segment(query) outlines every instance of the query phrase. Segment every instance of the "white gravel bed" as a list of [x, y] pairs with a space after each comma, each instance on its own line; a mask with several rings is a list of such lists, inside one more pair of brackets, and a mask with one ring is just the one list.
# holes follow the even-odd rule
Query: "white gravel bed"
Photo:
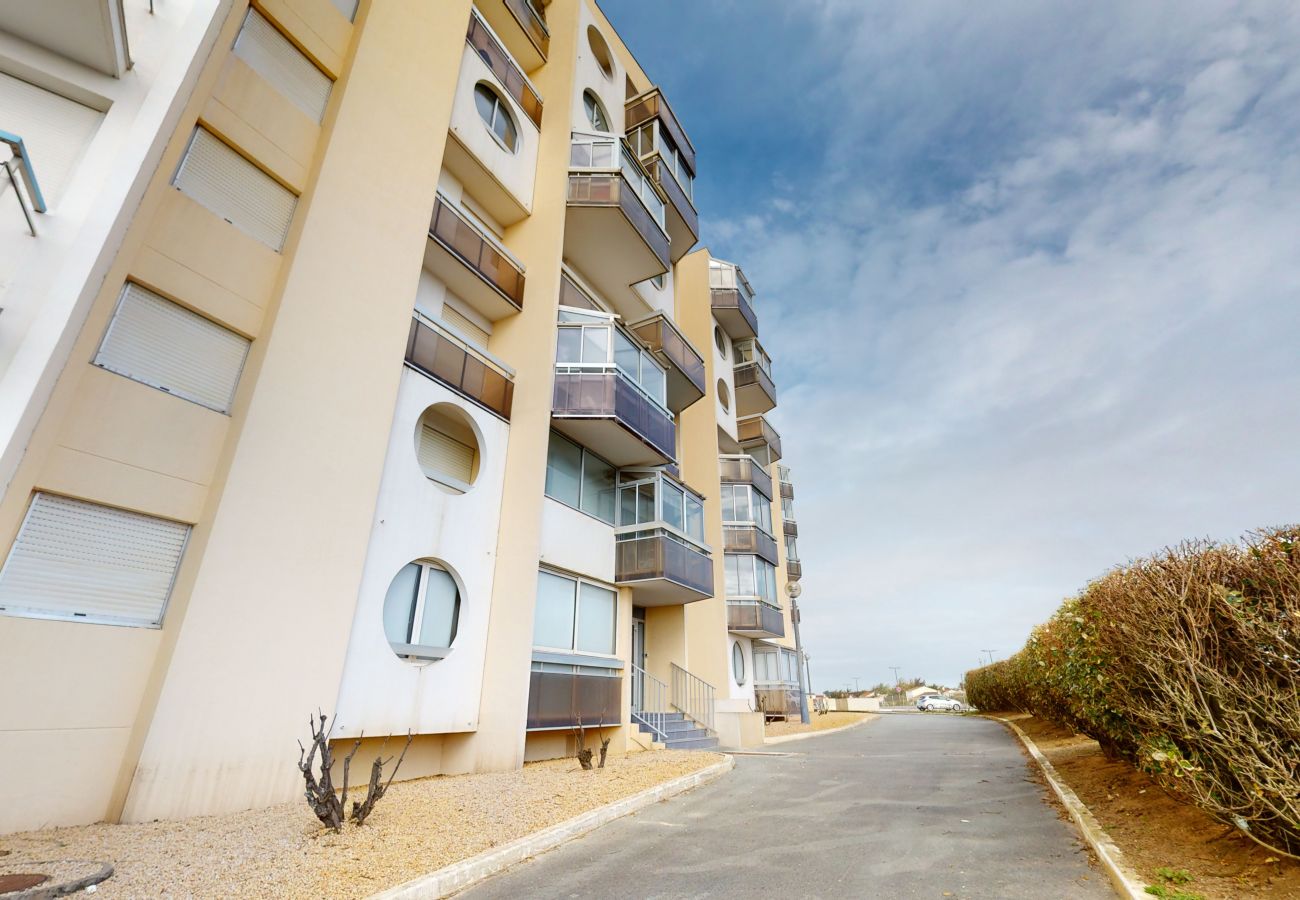
[[288, 897], [363, 897], [722, 760], [718, 753], [659, 751], [610, 758], [605, 769], [583, 772], [574, 758], [533, 763], [516, 772], [428, 778], [395, 783], [363, 827], [348, 826], [337, 835], [321, 827], [303, 801], [227, 815], [138, 824], [67, 827], [0, 836], [0, 849], [7, 867], [22, 860], [93, 859], [114, 863], [116, 874], [98, 886], [97, 898], [189, 897], [283, 898]]

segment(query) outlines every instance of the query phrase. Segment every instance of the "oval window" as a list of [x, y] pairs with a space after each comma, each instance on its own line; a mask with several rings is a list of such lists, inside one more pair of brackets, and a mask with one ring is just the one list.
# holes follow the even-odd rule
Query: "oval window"
[[738, 641], [733, 643], [733, 651], [732, 655], [734, 679], [737, 685], [743, 685], [745, 678], [745, 669], [743, 649]]
[[718, 399], [724, 411], [727, 412], [730, 410], [730, 400], [729, 391], [726, 383], [723, 379], [719, 379], [717, 383], [717, 391]]
[[588, 28], [587, 32], [588, 42], [597, 63], [606, 77], [613, 77], [613, 65], [612, 56], [608, 44], [594, 25]]
[[388, 588], [383, 609], [384, 631], [392, 649], [401, 658], [415, 662], [427, 662], [442, 659], [448, 655], [457, 633], [461, 598], [459, 586], [449, 571], [437, 563], [429, 560], [420, 560], [408, 564], [399, 571]]
[[716, 347], [724, 360], [727, 358], [727, 351], [726, 340], [720, 326], [715, 325], [714, 335]]
[[585, 90], [583, 97], [584, 109], [589, 122], [596, 131], [607, 133], [611, 131], [608, 115], [600, 101], [593, 91]]
[[478, 113], [489, 131], [503, 148], [512, 154], [516, 151], [518, 143], [518, 131], [513, 117], [505, 101], [486, 82], [480, 82], [474, 87], [475, 102]]

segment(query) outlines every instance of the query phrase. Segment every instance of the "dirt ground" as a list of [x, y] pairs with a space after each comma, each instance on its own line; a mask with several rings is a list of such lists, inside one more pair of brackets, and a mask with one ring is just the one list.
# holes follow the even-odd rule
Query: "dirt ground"
[[[1095, 740], [1073, 734], [1069, 730], [1019, 713], [1003, 713], [1029, 735], [1067, 783], [1091, 811], [1147, 885], [1165, 886], [1169, 897], [1202, 897], [1206, 900], [1253, 900], [1257, 898], [1300, 898], [1300, 863], [1272, 854], [1215, 820], [1199, 809], [1168, 797], [1154, 781], [1125, 762], [1106, 759]], [[1168, 874], [1185, 871], [1191, 879], [1177, 884], [1160, 875], [1161, 868]]]
[[60, 828], [0, 836], [0, 871], [43, 871], [23, 865], [24, 860], [91, 859], [114, 863], [117, 872], [97, 888], [97, 898], [187, 897], [204, 898], [364, 897], [614, 801], [723, 760], [721, 754], [661, 750], [610, 758], [604, 770], [582, 771], [574, 758], [533, 763], [516, 772], [427, 778], [395, 783], [363, 827], [347, 826], [340, 835], [323, 829], [303, 802], [219, 816], [200, 817], [179, 821]]
[[876, 718], [875, 714], [855, 712], [832, 711], [821, 715], [812, 712], [809, 725], [803, 725], [796, 717], [792, 720], [770, 722], [765, 725], [765, 737], [773, 737], [799, 733], [820, 731], [847, 726], [868, 719]]

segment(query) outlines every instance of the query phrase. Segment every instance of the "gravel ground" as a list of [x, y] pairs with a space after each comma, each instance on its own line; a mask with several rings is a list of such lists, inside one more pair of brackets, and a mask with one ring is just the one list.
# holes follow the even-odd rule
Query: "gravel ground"
[[610, 758], [605, 769], [583, 773], [574, 759], [533, 763], [516, 772], [428, 778], [394, 783], [363, 828], [348, 827], [338, 836], [322, 828], [303, 802], [220, 816], [201, 817], [180, 821], [49, 829], [0, 837], [4, 863], [11, 867], [20, 860], [93, 859], [115, 863], [116, 874], [98, 887], [98, 898], [185, 897], [363, 897], [719, 761], [720, 754], [661, 750]]
[[812, 714], [810, 724], [804, 726], [797, 718], [783, 722], [772, 722], [765, 725], [765, 737], [773, 737], [815, 731], [820, 731], [847, 726], [861, 721], [877, 718], [873, 713], [834, 711], [822, 715]]

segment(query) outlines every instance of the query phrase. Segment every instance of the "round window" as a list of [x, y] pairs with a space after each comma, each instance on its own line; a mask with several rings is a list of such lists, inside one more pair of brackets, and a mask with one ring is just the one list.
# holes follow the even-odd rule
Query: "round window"
[[727, 350], [726, 339], [720, 327], [715, 324], [714, 334], [715, 344], [719, 352], [725, 360], [727, 357]]
[[597, 63], [606, 77], [613, 77], [613, 65], [612, 56], [608, 44], [594, 25], [588, 27], [587, 34], [590, 47]]
[[426, 409], [416, 424], [414, 437], [416, 457], [420, 467], [427, 478], [458, 493], [468, 491], [478, 476], [480, 465], [480, 456], [478, 435], [468, 415], [454, 404], [440, 403]]
[[478, 113], [489, 131], [503, 148], [512, 154], [516, 151], [518, 143], [518, 133], [515, 121], [504, 99], [491, 87], [485, 82], [480, 82], [474, 88], [475, 102]]
[[429, 662], [441, 659], [448, 655], [457, 633], [461, 599], [458, 583], [447, 569], [432, 560], [419, 560], [408, 564], [399, 571], [388, 588], [383, 609], [383, 621], [385, 634], [394, 652], [401, 658], [414, 662]]
[[729, 391], [725, 380], [719, 379], [717, 383], [717, 391], [718, 399], [725, 413], [730, 410], [730, 400]]
[[743, 685], [745, 678], [745, 672], [744, 655], [743, 650], [739, 642], [733, 642], [732, 658], [734, 679], [737, 685]]
[[584, 109], [589, 122], [596, 131], [607, 133], [611, 131], [609, 120], [603, 105], [593, 91], [585, 90], [583, 97]]

